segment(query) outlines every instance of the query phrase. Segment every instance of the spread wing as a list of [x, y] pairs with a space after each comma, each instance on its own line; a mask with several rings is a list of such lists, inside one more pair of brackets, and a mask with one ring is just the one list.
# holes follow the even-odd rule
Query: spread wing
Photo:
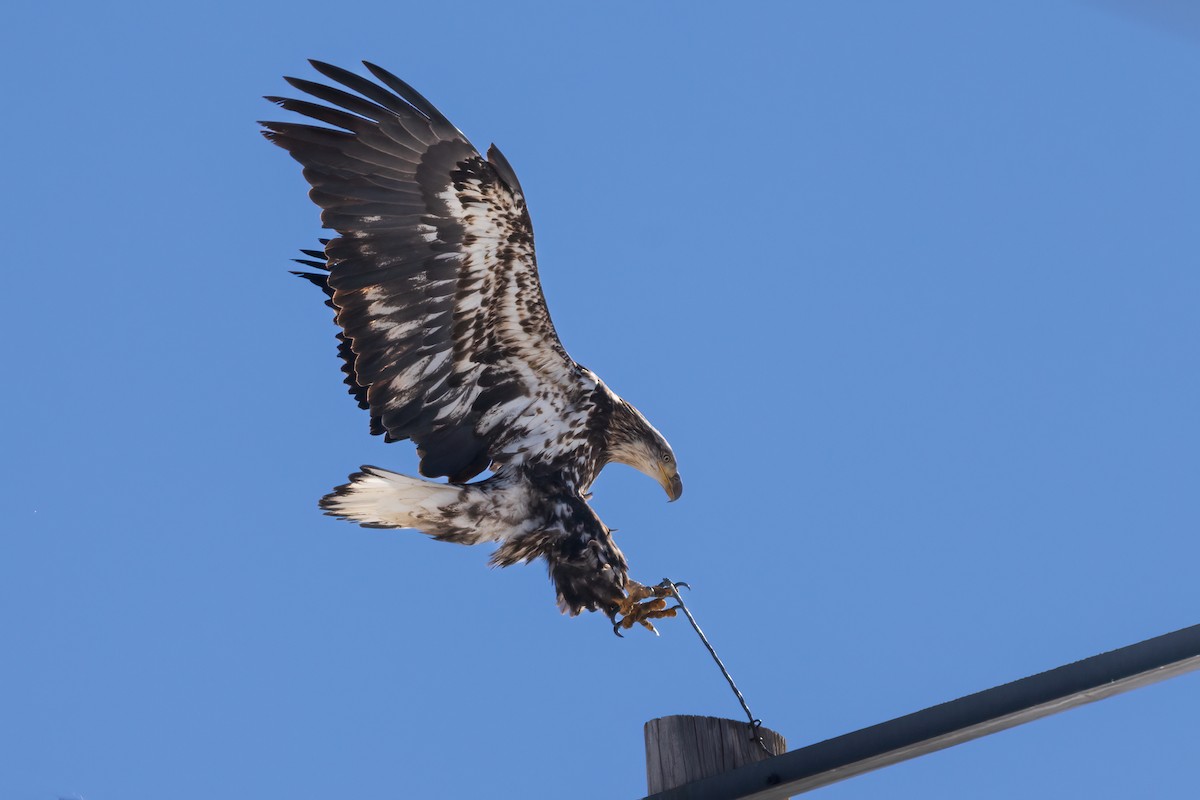
[[316, 70], [355, 93], [292, 77], [289, 84], [321, 102], [272, 97], [266, 99], [323, 125], [263, 121], [264, 135], [300, 161], [325, 227], [337, 232], [323, 250], [329, 275], [313, 274], [310, 279], [325, 286], [343, 336], [342, 347], [353, 394], [370, 408], [373, 433], [383, 433], [389, 441], [411, 438], [419, 447], [422, 474], [463, 483], [491, 464], [527, 458], [552, 435], [572, 427], [571, 416], [589, 390], [585, 374], [563, 350], [547, 310], [537, 273], [532, 228], [521, 189], [509, 164], [493, 146], [485, 159], [448, 120], [417, 92], [381, 67], [365, 65], [380, 83], [314, 60]]

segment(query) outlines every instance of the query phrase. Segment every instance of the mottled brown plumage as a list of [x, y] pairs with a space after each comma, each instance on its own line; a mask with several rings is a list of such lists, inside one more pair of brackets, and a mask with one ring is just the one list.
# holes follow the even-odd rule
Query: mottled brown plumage
[[[545, 558], [563, 610], [664, 616], [662, 608], [639, 607], [626, 591], [628, 567], [609, 530], [586, 503], [587, 491], [601, 469], [613, 460], [629, 464], [658, 480], [673, 500], [683, 490], [670, 446], [642, 415], [566, 354], [553, 327], [538, 278], [531, 222], [515, 172], [494, 146], [483, 156], [429, 102], [392, 74], [366, 63], [375, 81], [327, 64], [312, 62], [316, 70], [345, 89], [288, 77], [288, 83], [318, 101], [270, 97], [279, 107], [319, 123], [263, 122], [265, 136], [300, 161], [325, 227], [337, 233], [299, 262], [324, 271], [299, 274], [323, 288], [336, 316], [340, 354], [351, 393], [371, 415], [371, 431], [391, 441], [410, 439], [417, 445], [422, 476], [449, 478], [444, 484], [366, 467], [320, 502], [328, 513], [370, 526], [415, 528], [443, 540], [470, 544], [490, 540], [500, 543], [492, 562], [501, 566]], [[490, 468], [493, 474], [475, 483], [466, 483]]]

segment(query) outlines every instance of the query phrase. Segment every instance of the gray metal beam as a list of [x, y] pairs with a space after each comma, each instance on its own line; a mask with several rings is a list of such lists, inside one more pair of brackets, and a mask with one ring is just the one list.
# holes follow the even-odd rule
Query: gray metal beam
[[1200, 668], [1200, 624], [1009, 683], [653, 795], [644, 800], [781, 800], [834, 782], [935, 751]]

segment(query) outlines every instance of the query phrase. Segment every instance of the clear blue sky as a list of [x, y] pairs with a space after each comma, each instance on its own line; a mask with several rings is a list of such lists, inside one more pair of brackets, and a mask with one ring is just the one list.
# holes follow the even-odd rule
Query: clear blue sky
[[[254, 120], [279, 114], [259, 96], [284, 92], [283, 73], [311, 77], [308, 56], [351, 67], [365, 57], [411, 81], [481, 147], [496, 141], [516, 168], [531, 202], [547, 299], [567, 349], [643, 410], [674, 444], [688, 490], [671, 506], [654, 483], [624, 466], [607, 470], [594, 499], [642, 580], [689, 579], [691, 604], [759, 716], [797, 747], [1200, 621], [1200, 229], [1200, 15], [1179, 3], [1072, 2], [534, 3], [287, 3], [21, 3], [0, 31], [7, 223], [0, 562], [0, 797], [27, 800], [638, 797], [644, 792], [642, 723], [674, 712], [738, 717], [738, 707], [686, 622], [665, 622], [662, 636], [613, 637], [603, 617], [561, 618], [542, 566], [488, 570], [487, 551], [434, 543], [415, 533], [366, 530], [319, 515], [315, 500], [364, 462], [414, 473], [412, 447], [375, 440], [339, 381], [330, 316], [314, 288], [287, 275], [288, 259], [321, 233], [297, 165], [259, 137]], [[1195, 792], [1200, 676], [1191, 675], [822, 790], [823, 798], [1178, 796]]]

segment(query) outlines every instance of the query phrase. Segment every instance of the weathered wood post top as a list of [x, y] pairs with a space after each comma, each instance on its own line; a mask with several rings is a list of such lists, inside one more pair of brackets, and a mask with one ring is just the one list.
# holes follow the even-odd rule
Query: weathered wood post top
[[[674, 715], [651, 720], [644, 725], [645, 736], [648, 794], [654, 794], [786, 752], [786, 742], [783, 736], [762, 726], [753, 731], [749, 722], [704, 716]], [[766, 750], [755, 739], [760, 735]]]

